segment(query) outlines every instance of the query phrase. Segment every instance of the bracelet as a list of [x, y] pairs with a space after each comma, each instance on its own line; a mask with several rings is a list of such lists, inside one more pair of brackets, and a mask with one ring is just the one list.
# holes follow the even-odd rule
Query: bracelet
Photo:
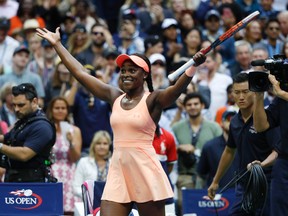
[[0, 151], [3, 147], [3, 143], [0, 143]]

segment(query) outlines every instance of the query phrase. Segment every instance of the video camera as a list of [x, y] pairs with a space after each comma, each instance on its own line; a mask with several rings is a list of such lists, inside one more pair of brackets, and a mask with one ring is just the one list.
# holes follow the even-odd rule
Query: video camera
[[[288, 91], [288, 60], [287, 58], [286, 60], [284, 55], [275, 55], [271, 58], [264, 60], [256, 60], [251, 62], [252, 67], [253, 66], [264, 66], [264, 68], [270, 71], [270, 74], [274, 75], [276, 79], [280, 82], [280, 88], [285, 91]], [[264, 71], [252, 71], [254, 72], [250, 72], [248, 76], [249, 80], [248, 79], [249, 85], [249, 90], [255, 92], [263, 92], [268, 90], [271, 86], [271, 84], [268, 78], [269, 73]]]

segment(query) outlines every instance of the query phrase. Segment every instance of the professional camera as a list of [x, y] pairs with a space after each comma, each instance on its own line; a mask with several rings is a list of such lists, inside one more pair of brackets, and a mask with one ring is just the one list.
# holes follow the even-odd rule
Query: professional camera
[[[287, 58], [286, 60], [284, 55], [275, 55], [271, 58], [264, 60], [256, 60], [251, 62], [252, 67], [253, 66], [264, 66], [264, 68], [270, 71], [270, 74], [274, 75], [276, 79], [280, 82], [280, 88], [283, 90], [288, 91], [288, 60]], [[271, 84], [268, 78], [268, 72], [262, 71], [254, 71], [249, 73], [249, 87], [250, 91], [257, 92], [263, 92], [268, 90], [271, 86]]]

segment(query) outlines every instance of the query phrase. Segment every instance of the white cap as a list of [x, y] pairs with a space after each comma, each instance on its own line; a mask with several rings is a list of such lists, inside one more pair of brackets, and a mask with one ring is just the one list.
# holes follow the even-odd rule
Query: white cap
[[149, 58], [150, 63], [152, 64], [156, 62], [157, 61], [161, 61], [165, 64], [166, 64], [166, 60], [164, 56], [162, 54], [158, 53], [153, 53], [155, 54], [152, 54]]
[[37, 20], [35, 19], [29, 19], [25, 21], [23, 25], [23, 30], [31, 29], [35, 29], [39, 27], [39, 24]]
[[177, 27], [178, 24], [176, 20], [172, 18], [166, 18], [162, 23], [161, 28], [164, 29], [169, 28], [169, 27], [174, 25], [175, 26]]

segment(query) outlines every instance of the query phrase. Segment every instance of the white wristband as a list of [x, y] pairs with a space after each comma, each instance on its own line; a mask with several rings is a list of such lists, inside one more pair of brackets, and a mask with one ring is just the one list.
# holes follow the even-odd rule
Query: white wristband
[[3, 143], [0, 143], [0, 151], [2, 149], [3, 145]]

